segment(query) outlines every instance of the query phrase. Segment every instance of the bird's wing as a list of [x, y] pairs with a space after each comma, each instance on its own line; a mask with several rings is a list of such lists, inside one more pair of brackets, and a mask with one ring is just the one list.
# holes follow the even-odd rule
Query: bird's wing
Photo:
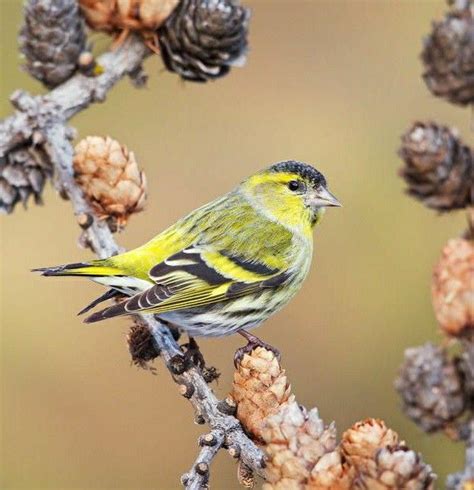
[[159, 314], [176, 310], [193, 308], [228, 300], [258, 292], [266, 288], [275, 288], [284, 283], [288, 277], [288, 270], [271, 268], [262, 263], [250, 261], [235, 254], [224, 251], [216, 251], [203, 246], [195, 245], [178, 252], [152, 268], [149, 273], [150, 277], [156, 284], [145, 291], [136, 295], [125, 301], [94, 314], [85, 321], [90, 322], [97, 321], [119, 315], [143, 312]]

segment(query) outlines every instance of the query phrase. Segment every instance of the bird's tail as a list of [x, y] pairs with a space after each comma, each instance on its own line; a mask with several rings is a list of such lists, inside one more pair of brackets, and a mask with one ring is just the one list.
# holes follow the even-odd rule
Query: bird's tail
[[75, 263], [51, 267], [39, 268], [33, 269], [32, 272], [39, 272], [44, 276], [78, 276], [93, 277], [114, 276], [121, 275], [121, 272], [116, 268], [106, 264], [105, 261], [99, 260], [83, 263]]
[[[101, 283], [105, 284], [109, 284], [112, 288], [107, 291], [101, 296], [93, 301], [79, 312], [78, 315], [84, 314], [99, 304], [105, 301], [117, 298], [122, 297], [123, 293], [113, 287], [113, 283], [117, 280], [113, 278], [123, 278], [123, 272], [107, 263], [107, 259], [81, 263], [75, 263], [57, 266], [33, 269], [32, 272], [39, 272], [44, 276], [80, 276], [92, 278], [102, 279]], [[84, 322], [89, 323], [109, 318], [110, 314], [107, 310], [112, 310], [119, 305], [115, 305], [90, 316]], [[104, 314], [106, 310], [109, 314]]]

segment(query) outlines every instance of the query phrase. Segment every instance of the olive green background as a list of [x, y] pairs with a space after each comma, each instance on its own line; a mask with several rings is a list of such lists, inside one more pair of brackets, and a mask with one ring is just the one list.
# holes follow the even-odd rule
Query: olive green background
[[[430, 303], [430, 272], [444, 242], [461, 231], [465, 223], [462, 214], [439, 216], [403, 195], [403, 182], [396, 176], [400, 162], [396, 154], [400, 135], [415, 119], [434, 119], [459, 128], [466, 141], [473, 142], [469, 112], [433, 97], [423, 85], [419, 55], [422, 37], [445, 9], [444, 1], [271, 1], [246, 1], [252, 9], [249, 63], [222, 80], [204, 85], [183, 82], [175, 75], [165, 72], [157, 56], [146, 62], [150, 85], [144, 90], [134, 90], [126, 79], [114, 89], [104, 104], [94, 106], [71, 121], [81, 135], [111, 135], [134, 151], [149, 180], [148, 210], [133, 218], [118, 240], [125, 247], [136, 247], [190, 210], [232, 188], [242, 178], [277, 160], [292, 158], [314, 163], [327, 176], [331, 189], [345, 206], [328, 212], [315, 237], [315, 260], [309, 279], [290, 305], [258, 330], [259, 335], [282, 350], [283, 360], [299, 402], [309, 407], [318, 406], [325, 421], [336, 421], [340, 433], [358, 419], [380, 416], [429, 461], [442, 478], [463, 465], [463, 449], [442, 436], [426, 436], [401, 414], [392, 382], [406, 347], [440, 339]], [[179, 488], [179, 476], [188, 469], [197, 454], [197, 438], [206, 428], [194, 425], [191, 406], [183, 399], [158, 360], [156, 377], [131, 366], [124, 338], [130, 321], [123, 319], [86, 327], [75, 313], [100, 292], [100, 286], [76, 279], [45, 279], [29, 273], [30, 268], [91, 259], [91, 253], [76, 247], [78, 232], [69, 204], [48, 187], [43, 207], [18, 208], [13, 215], [1, 218], [2, 438], [1, 488], [13, 489], [126, 489]], [[42, 88], [21, 71], [15, 36], [21, 20], [21, 1], [1, 0], [1, 116], [9, 114], [8, 94], [21, 87], [38, 94]], [[201, 342], [207, 360], [223, 370], [216, 391], [223, 397], [231, 385], [233, 353], [243, 339], [234, 337]], [[235, 463], [223, 452], [212, 467], [212, 488], [237, 488]], [[93, 34], [98, 51], [106, 49], [107, 38]]]

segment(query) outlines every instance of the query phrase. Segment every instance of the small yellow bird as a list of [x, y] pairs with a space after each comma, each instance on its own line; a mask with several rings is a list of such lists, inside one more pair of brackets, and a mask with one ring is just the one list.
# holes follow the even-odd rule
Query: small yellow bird
[[283, 161], [251, 176], [229, 193], [200, 208], [196, 209], [141, 247], [110, 258], [49, 268], [36, 269], [46, 276], [85, 276], [111, 289], [84, 309], [83, 313], [105, 300], [124, 295], [126, 299], [86, 317], [85, 322], [90, 323], [122, 315], [141, 313], [157, 315], [163, 321], [177, 326], [191, 336], [223, 336], [238, 332], [252, 342], [259, 340], [246, 331], [257, 326], [289, 302], [299, 289], [310, 268], [313, 245], [312, 231], [323, 215], [327, 206], [340, 206], [339, 201], [328, 191], [325, 177], [310, 165], [295, 161]]

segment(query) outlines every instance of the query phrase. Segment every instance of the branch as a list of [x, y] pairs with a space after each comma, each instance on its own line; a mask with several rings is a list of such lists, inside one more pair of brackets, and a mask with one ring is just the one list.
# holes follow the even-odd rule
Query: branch
[[127, 75], [132, 76], [138, 72], [144, 60], [151, 52], [137, 36], [130, 35], [120, 48], [114, 51], [108, 52], [98, 58], [98, 62], [105, 72], [101, 75], [96, 77], [90, 77], [80, 74], [76, 75], [44, 96], [31, 97], [23, 92], [15, 92], [12, 98], [13, 105], [18, 109], [14, 114], [0, 122], [0, 156], [4, 155], [14, 147], [29, 140], [37, 130], [41, 133], [58, 123], [63, 123], [67, 120], [93, 103], [105, 101], [108, 91], [122, 78]]
[[234, 417], [235, 405], [231, 398], [220, 402], [209, 387], [198, 368], [192, 365], [183, 364], [183, 354], [168, 328], [149, 316], [143, 316], [142, 319], [146, 324], [152, 334], [157, 347], [161, 352], [161, 356], [172, 374], [174, 381], [183, 387], [183, 395], [190, 400], [199, 418], [203, 419], [213, 430], [223, 431], [224, 435], [223, 446], [228, 449], [231, 456], [240, 458], [242, 462], [254, 470], [257, 474], [262, 475], [265, 464], [265, 458], [263, 453], [245, 434], [238, 419]]
[[197, 490], [208, 487], [210, 465], [224, 441], [224, 432], [220, 430], [213, 430], [212, 432], [200, 438], [199, 443], [202, 448], [193, 466], [189, 472], [183, 475], [181, 480], [184, 486], [189, 490]]
[[[0, 156], [20, 144], [36, 138], [43, 140], [45, 149], [55, 170], [55, 185], [59, 192], [70, 199], [76, 216], [84, 231], [82, 239], [101, 259], [121, 252], [105, 220], [100, 220], [85, 198], [74, 178], [73, 165], [72, 130], [65, 125], [68, 119], [93, 103], [104, 101], [108, 92], [121, 78], [138, 72], [144, 59], [148, 54], [147, 48], [135, 37], [131, 36], [117, 51], [103, 54], [98, 61], [105, 72], [94, 79], [79, 74], [46, 95], [34, 97], [19, 90], [11, 98], [18, 111], [0, 123]], [[227, 448], [232, 456], [240, 458], [244, 464], [260, 475], [265, 465], [264, 453], [246, 436], [239, 422], [233, 415], [235, 408], [231, 401], [219, 401], [207, 384], [199, 368], [187, 359], [167, 327], [149, 315], [137, 317], [137, 321], [151, 331], [156, 346], [183, 395], [190, 400], [201, 422], [209, 425], [217, 443], [211, 447], [203, 447], [197, 461], [188, 475], [185, 484], [187, 488], [196, 488], [208, 478], [208, 471], [199, 475], [200, 463], [208, 465], [221, 446]]]

